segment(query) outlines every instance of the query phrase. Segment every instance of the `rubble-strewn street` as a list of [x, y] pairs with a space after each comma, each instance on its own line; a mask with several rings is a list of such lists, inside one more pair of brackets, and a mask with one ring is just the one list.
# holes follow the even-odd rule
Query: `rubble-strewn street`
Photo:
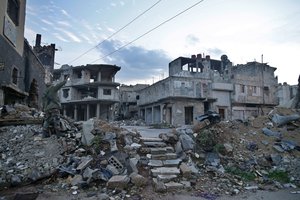
[[2, 199], [18, 198], [25, 199], [27, 194], [32, 199], [56, 193], [74, 199], [154, 199], [152, 195], [154, 190], [155, 196], [165, 197], [176, 194], [183, 194], [206, 199], [216, 199], [222, 196], [240, 195], [259, 190], [274, 191], [282, 189], [290, 189], [291, 194], [298, 196], [300, 183], [300, 154], [299, 115], [295, 110], [279, 108], [275, 108], [268, 115], [250, 119], [246, 121], [225, 121], [215, 124], [210, 124], [206, 121], [200, 122], [194, 126], [184, 126], [172, 129], [167, 129], [156, 137], [143, 137], [139, 132], [140, 127], [121, 128], [125, 125], [132, 125], [132, 121], [125, 121], [109, 123], [104, 121], [92, 119], [84, 122], [73, 123], [66, 119], [62, 120], [65, 128], [63, 134], [59, 136], [53, 135], [47, 139], [41, 136], [41, 125], [4, 126], [0, 128], [1, 133], [0, 138], [1, 146], [0, 174]]

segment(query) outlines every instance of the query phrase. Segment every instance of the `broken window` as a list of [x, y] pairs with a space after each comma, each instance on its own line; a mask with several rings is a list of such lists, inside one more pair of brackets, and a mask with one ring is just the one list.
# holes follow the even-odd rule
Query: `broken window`
[[9, 17], [13, 22], [16, 26], [18, 26], [19, 20], [19, 10], [20, 4], [18, 0], [8, 0], [7, 9], [7, 13]]
[[63, 96], [64, 98], [68, 98], [69, 96], [69, 89], [63, 89]]
[[253, 86], [253, 94], [257, 94], [257, 87], [255, 86]]
[[245, 85], [240, 85], [240, 91], [241, 93], [245, 93]]
[[18, 69], [14, 67], [12, 73], [12, 84], [13, 82], [16, 86], [18, 82]]
[[103, 89], [103, 95], [111, 95], [111, 89]]

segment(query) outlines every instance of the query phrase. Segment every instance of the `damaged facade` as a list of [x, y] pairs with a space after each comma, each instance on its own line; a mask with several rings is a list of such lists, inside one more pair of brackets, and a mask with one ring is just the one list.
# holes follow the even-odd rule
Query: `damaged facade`
[[166, 123], [174, 125], [191, 124], [193, 123], [195, 117], [202, 114], [208, 110], [223, 109], [224, 113], [223, 118], [227, 118], [228, 112], [227, 110], [230, 110], [230, 94], [233, 89], [233, 85], [229, 82], [227, 74], [232, 63], [227, 58], [222, 61], [214, 60], [207, 56], [203, 59], [201, 53], [196, 56], [192, 56], [191, 58], [181, 57], [177, 58], [169, 64], [169, 77], [152, 85], [149, 87], [141, 91], [139, 95], [138, 105], [140, 106], [140, 115], [148, 124], [155, 123]]
[[115, 109], [116, 105], [119, 101], [119, 94], [117, 88], [120, 84], [115, 82], [115, 75], [120, 69], [120, 67], [114, 65], [94, 64], [95, 65], [77, 66], [75, 67], [64, 65], [59, 69], [54, 70], [54, 82], [59, 82], [64, 80], [65, 76], [70, 76], [65, 86], [60, 91], [59, 95], [63, 110], [63, 114], [78, 121], [81, 120], [87, 120], [94, 117], [98, 119], [110, 120], [114, 120]]
[[0, 55], [0, 105], [8, 104], [21, 103], [26, 104], [32, 107], [40, 108], [42, 103], [41, 100], [42, 94], [45, 88], [45, 70], [42, 64], [33, 51], [30, 45], [24, 38], [25, 9], [26, 1], [5, 0], [0, 2], [0, 44], [1, 48]]
[[279, 84], [277, 90], [277, 95], [279, 102], [279, 106], [286, 107], [291, 107], [292, 101], [295, 97], [297, 93], [298, 86], [296, 85], [290, 85], [285, 82], [283, 84]]
[[273, 76], [276, 69], [265, 64], [254, 62], [248, 63], [244, 65], [233, 66], [225, 54], [218, 60], [211, 59], [208, 55], [204, 59], [200, 53], [197, 56], [193, 55], [189, 58], [184, 57], [180, 57], [176, 59], [169, 64], [169, 77], [154, 84], [140, 91], [137, 102], [140, 109], [140, 117], [145, 120], [147, 124], [166, 123], [174, 125], [193, 124], [196, 116], [201, 115], [209, 110], [214, 110], [218, 112], [222, 119], [246, 119], [251, 116], [255, 116], [261, 113], [264, 109], [278, 104], [275, 94], [278, 79]]
[[120, 98], [120, 102], [118, 106], [118, 117], [121, 119], [135, 118], [138, 117], [138, 109], [137, 102], [138, 94], [140, 90], [145, 88], [149, 86], [148, 84], [137, 84], [135, 85], [121, 85], [119, 88]]
[[234, 93], [232, 96], [232, 119], [246, 119], [251, 116], [258, 116], [264, 113], [268, 113], [271, 109], [279, 103], [276, 94], [278, 83], [278, 79], [274, 75], [276, 68], [270, 66], [264, 63], [253, 62], [249, 62], [244, 65], [239, 65], [232, 67], [231, 72], [231, 80], [234, 85]]
[[51, 83], [54, 69], [54, 66], [55, 52], [57, 49], [55, 48], [55, 44], [53, 44], [41, 46], [41, 40], [42, 36], [39, 34], [36, 35], [36, 40], [35, 45], [33, 48], [34, 51], [37, 56], [42, 63], [45, 68], [45, 82], [47, 83]]

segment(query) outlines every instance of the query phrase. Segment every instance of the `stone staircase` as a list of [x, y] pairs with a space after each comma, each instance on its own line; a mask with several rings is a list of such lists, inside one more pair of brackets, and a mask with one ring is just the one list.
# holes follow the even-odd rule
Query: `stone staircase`
[[159, 192], [163, 192], [170, 191], [187, 188], [188, 190], [191, 186], [191, 182], [187, 181], [188, 176], [186, 175], [192, 173], [189, 167], [184, 163], [183, 163], [181, 159], [177, 157], [177, 155], [174, 151], [173, 147], [168, 145], [160, 138], [143, 138], [142, 136], [141, 140], [143, 147], [147, 153], [147, 157], [149, 158], [148, 166], [150, 169], [150, 175], [152, 176], [153, 184], [155, 191]]

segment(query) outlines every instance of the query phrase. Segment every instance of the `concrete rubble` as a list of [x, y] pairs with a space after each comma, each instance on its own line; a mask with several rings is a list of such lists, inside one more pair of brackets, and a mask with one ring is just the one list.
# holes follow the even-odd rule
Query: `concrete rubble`
[[[273, 116], [294, 116], [299, 115], [295, 110], [276, 108], [269, 115], [250, 119], [244, 122], [240, 121], [223, 121], [217, 124], [206, 126], [201, 125], [185, 126], [173, 129], [168, 133], [160, 134], [158, 138], [151, 138], [143, 137], [136, 131], [130, 131], [120, 127], [120, 123], [91, 119], [85, 122], [65, 122], [65, 130], [59, 138], [54, 135], [48, 138], [40, 137], [41, 125], [0, 126], [0, 190], [42, 181], [44, 191], [49, 188], [53, 191], [66, 190], [75, 195], [82, 190], [94, 190], [100, 192], [102, 196], [120, 199], [127, 197], [142, 197], [143, 188], [152, 185], [153, 191], [161, 193], [188, 190], [199, 196], [235, 195], [248, 190], [277, 190], [283, 188], [292, 188], [297, 189], [300, 185], [300, 122], [298, 117], [277, 126]], [[99, 193], [95, 193], [95, 197], [100, 198]]]

